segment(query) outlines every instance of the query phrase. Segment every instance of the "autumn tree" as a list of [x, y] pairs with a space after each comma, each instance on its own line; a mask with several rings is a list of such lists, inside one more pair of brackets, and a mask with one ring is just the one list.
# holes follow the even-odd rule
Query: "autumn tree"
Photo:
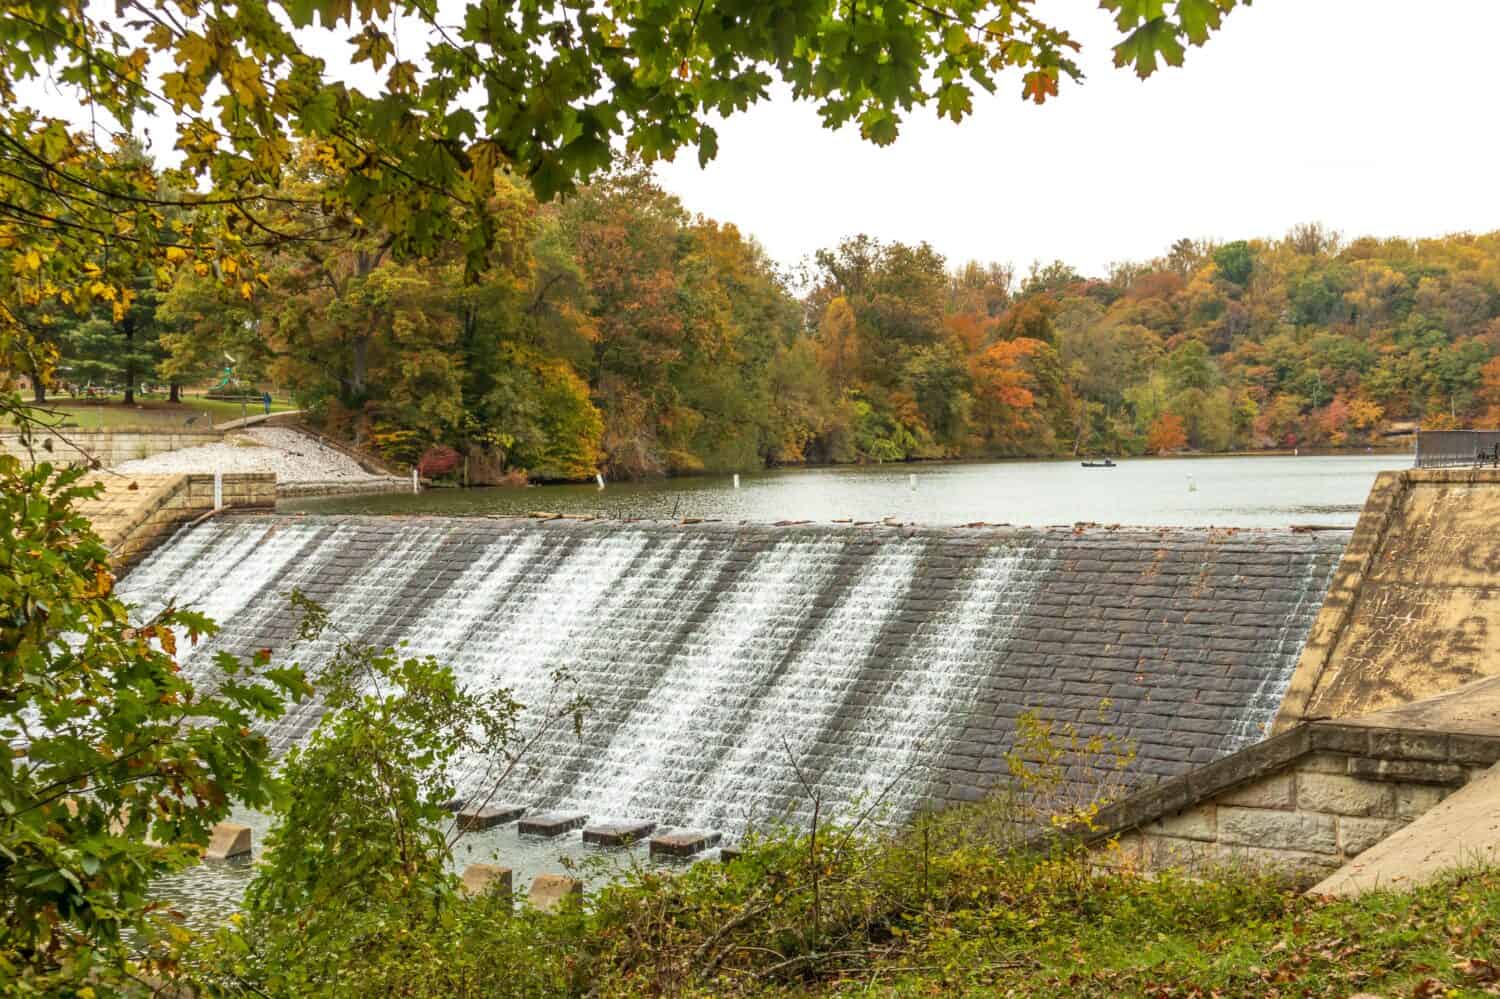
[[1150, 427], [1146, 440], [1147, 450], [1153, 453], [1162, 454], [1182, 449], [1187, 445], [1187, 435], [1182, 418], [1172, 413], [1166, 413], [1157, 418]]

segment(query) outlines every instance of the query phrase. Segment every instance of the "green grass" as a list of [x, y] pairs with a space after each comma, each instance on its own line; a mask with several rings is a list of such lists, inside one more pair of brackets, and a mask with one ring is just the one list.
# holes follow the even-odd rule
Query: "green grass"
[[[62, 424], [84, 429], [136, 430], [209, 429], [212, 423], [222, 423], [238, 419], [243, 415], [255, 416], [264, 413], [261, 403], [246, 404], [242, 412], [240, 403], [184, 396], [182, 403], [170, 403], [163, 397], [138, 398], [134, 405], [126, 406], [118, 396], [109, 399], [81, 400], [63, 399], [49, 402], [45, 407], [33, 409], [35, 416], [45, 424]], [[272, 412], [284, 412], [297, 407], [285, 398], [273, 400]], [[188, 420], [195, 415], [199, 418], [189, 427]]]
[[1500, 870], [1459, 871], [1438, 883], [1407, 892], [1376, 892], [1351, 900], [1311, 899], [1264, 881], [1227, 874], [1205, 880], [1120, 878], [1098, 882], [1089, 918], [1053, 917], [1015, 931], [1003, 917], [960, 925], [942, 918], [913, 938], [911, 947], [854, 975], [784, 989], [787, 995], [1007, 995], [1090, 999], [1120, 996], [1351, 996], [1362, 992], [1385, 996], [1492, 996], [1500, 993]]

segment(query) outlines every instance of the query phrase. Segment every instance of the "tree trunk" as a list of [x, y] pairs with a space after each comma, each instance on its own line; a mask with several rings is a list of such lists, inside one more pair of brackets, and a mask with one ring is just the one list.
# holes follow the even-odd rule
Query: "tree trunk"
[[[136, 378], [136, 370], [133, 358], [127, 361], [125, 369], [124, 405], [133, 405], [135, 401], [134, 395]], [[133, 317], [127, 316], [121, 326], [121, 332], [123, 333], [127, 355], [133, 350], [134, 325]]]
[[366, 385], [370, 336], [365, 336], [354, 339], [352, 354], [353, 364], [351, 382], [351, 391], [356, 394], [363, 393]]
[[31, 380], [34, 402], [39, 405], [44, 405], [47, 401], [46, 386], [44, 381], [36, 373], [32, 373]]
[[171, 382], [169, 388], [169, 402], [174, 403], [181, 403], [181, 385], [175, 382]]

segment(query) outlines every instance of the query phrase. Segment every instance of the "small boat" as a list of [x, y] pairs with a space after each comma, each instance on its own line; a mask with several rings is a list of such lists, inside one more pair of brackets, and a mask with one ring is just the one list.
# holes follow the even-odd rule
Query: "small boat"
[[1110, 458], [1106, 458], [1102, 461], [1085, 461], [1081, 462], [1082, 467], [1089, 468], [1112, 468], [1117, 466]]

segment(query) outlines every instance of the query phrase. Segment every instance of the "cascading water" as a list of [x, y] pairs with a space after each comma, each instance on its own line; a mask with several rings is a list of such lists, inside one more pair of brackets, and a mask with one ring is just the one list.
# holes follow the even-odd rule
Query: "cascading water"
[[[638, 819], [740, 832], [752, 824], [806, 816], [810, 787], [830, 807], [880, 796], [897, 819], [930, 798], [953, 801], [991, 784], [1022, 708], [1083, 724], [1108, 697], [1115, 731], [1142, 744], [1138, 780], [1164, 776], [1235, 749], [1267, 716], [1269, 698], [1284, 688], [1344, 539], [1278, 534], [1143, 533], [738, 527], [429, 519], [403, 520], [248, 517], [213, 521], [178, 535], [125, 577], [120, 594], [147, 613], [174, 599], [218, 618], [224, 630], [185, 657], [185, 667], [207, 681], [214, 650], [248, 654], [264, 646], [313, 670], [345, 639], [438, 657], [475, 689], [507, 688], [536, 715], [561, 670], [591, 703], [580, 739], [565, 725], [550, 731], [533, 750], [534, 775], [500, 796], [532, 808], [568, 808], [602, 819]], [[293, 645], [296, 622], [285, 595], [295, 587], [328, 608], [332, 627], [319, 641]], [[306, 735], [320, 711], [312, 702], [292, 711], [270, 734], [280, 750]], [[462, 791], [477, 792], [488, 777], [475, 767]], [[1216, 610], [1232, 604], [1234, 625]]]

